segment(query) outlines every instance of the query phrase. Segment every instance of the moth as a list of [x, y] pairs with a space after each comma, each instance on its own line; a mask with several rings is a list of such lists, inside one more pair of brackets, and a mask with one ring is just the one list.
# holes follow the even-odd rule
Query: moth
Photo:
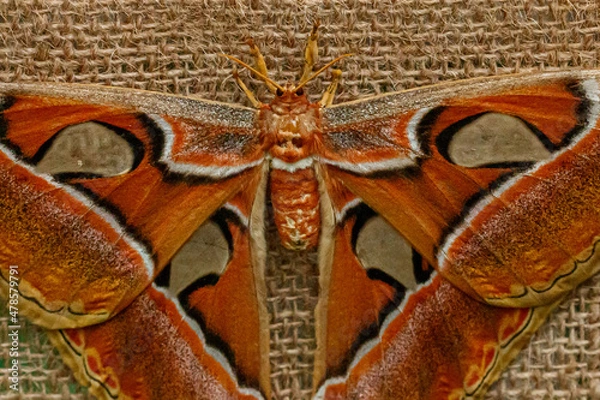
[[[309, 103], [303, 86], [312, 79], [317, 52], [315, 27], [308, 42], [304, 72], [298, 84], [282, 86], [269, 79], [263, 58], [254, 46], [257, 68], [248, 67], [275, 95], [269, 104], [260, 103], [236, 76], [255, 108], [141, 91], [74, 85], [0, 84], [0, 292], [5, 299], [18, 292], [20, 313], [46, 329], [79, 381], [100, 399], [273, 399], [269, 359], [269, 319], [265, 303], [266, 221], [272, 215], [282, 244], [297, 251], [318, 250], [319, 300], [315, 314], [317, 347], [313, 378], [313, 399], [479, 399], [564, 295], [599, 269], [596, 248], [600, 231], [600, 131], [598, 127], [600, 71], [562, 72], [468, 80], [394, 93], [333, 106], [333, 95], [342, 73], [334, 69], [334, 81], [319, 103]], [[185, 250], [193, 240], [202, 243], [194, 251]], [[101, 151], [100, 164], [87, 162]]]

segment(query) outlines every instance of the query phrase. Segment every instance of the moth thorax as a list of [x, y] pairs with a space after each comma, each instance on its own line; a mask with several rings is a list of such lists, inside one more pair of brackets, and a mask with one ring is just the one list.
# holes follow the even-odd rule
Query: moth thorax
[[266, 134], [269, 138], [270, 146], [269, 152], [273, 158], [277, 158], [288, 163], [293, 163], [312, 155], [315, 135], [319, 129], [319, 112], [317, 107], [311, 104], [293, 108], [284, 107], [280, 104], [271, 106], [274, 108], [268, 110], [264, 110], [261, 116], [263, 123], [263, 128]]
[[318, 244], [320, 225], [319, 194], [315, 172], [311, 167], [292, 172], [279, 169], [272, 169], [270, 173], [270, 196], [273, 209], [274, 218], [280, 239], [285, 247], [294, 250], [304, 250], [313, 248]]

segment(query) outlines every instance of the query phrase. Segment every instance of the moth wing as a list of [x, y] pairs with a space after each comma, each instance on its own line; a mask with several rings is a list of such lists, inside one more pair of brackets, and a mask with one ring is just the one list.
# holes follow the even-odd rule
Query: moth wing
[[[250, 250], [254, 243], [250, 233], [254, 227], [249, 224], [249, 217], [255, 193], [259, 193], [256, 204], [264, 208], [264, 180], [255, 179], [246, 190], [239, 193], [199, 228], [152, 284], [119, 313], [105, 322], [81, 328], [49, 331], [50, 336], [66, 362], [73, 369], [78, 380], [101, 399], [124, 398], [149, 399], [176, 398], [210, 399], [219, 398], [262, 399], [269, 394], [269, 338], [264, 300], [259, 293], [264, 293], [264, 277], [257, 265], [264, 265], [264, 256]], [[262, 235], [254, 235], [260, 241]]]
[[[145, 289], [196, 229], [212, 214], [258, 175], [263, 157], [254, 128], [255, 110], [174, 96], [90, 86], [1, 84], [0, 89], [1, 118], [0, 123], [0, 289], [4, 298], [16, 289], [21, 296], [20, 311], [33, 321], [48, 328], [71, 328], [103, 321], [125, 307]], [[125, 159], [129, 161], [115, 169], [110, 159]], [[94, 153], [109, 154], [94, 166]], [[68, 169], [60, 167], [63, 160]]]
[[556, 304], [533, 308], [506, 308], [489, 305], [474, 299], [438, 274], [395, 229], [334, 179], [326, 179], [333, 214], [337, 216], [337, 223], [328, 227], [332, 232], [330, 241], [322, 239], [320, 251], [320, 297], [316, 317], [317, 340], [319, 344], [315, 360], [316, 399], [344, 399], [348, 398], [385, 399], [405, 398], [426, 400], [437, 399], [480, 398], [542, 323]]
[[100, 399], [134, 398], [139, 399], [178, 398], [211, 399], [219, 398], [262, 399], [260, 392], [239, 385], [235, 373], [222, 355], [208, 344], [199, 326], [184, 313], [170, 294], [152, 284], [138, 296], [121, 312], [106, 322], [82, 328], [47, 331], [53, 344], [58, 348], [64, 361], [73, 369], [78, 380], [83, 384], [90, 387], [90, 391]]
[[[376, 336], [355, 337], [353, 351], [344, 354], [345, 358], [337, 359], [328, 353], [331, 369], [325, 369], [325, 378], [317, 389], [316, 399], [354, 398], [359, 397], [367, 399], [390, 399], [405, 398], [426, 400], [441, 399], [480, 398], [503, 371], [543, 322], [555, 304], [532, 308], [503, 308], [488, 305], [475, 300], [435, 273], [430, 280], [422, 284], [415, 290], [406, 292], [401, 303], [390, 309], [377, 326], [380, 330]], [[339, 329], [328, 326], [327, 333], [339, 336]], [[327, 304], [331, 304], [343, 298], [331, 297]]]
[[468, 294], [494, 305], [522, 307], [551, 303], [598, 270], [595, 245], [600, 234], [600, 181], [598, 177], [600, 143], [597, 122], [599, 112], [598, 71], [555, 73], [476, 80], [398, 93], [324, 109], [322, 146], [319, 155], [327, 176], [338, 181], [393, 225], [423, 257], [438, 269], [442, 275]]

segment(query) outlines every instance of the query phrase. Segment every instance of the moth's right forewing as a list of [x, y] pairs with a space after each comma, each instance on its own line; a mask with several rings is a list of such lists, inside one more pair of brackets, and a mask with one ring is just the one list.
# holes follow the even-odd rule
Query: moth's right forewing
[[[143, 92], [87, 86], [2, 84], [0, 88], [1, 98], [0, 131], [0, 266], [2, 295], [8, 296], [10, 288], [9, 265], [18, 265], [22, 313], [35, 322], [49, 328], [82, 326], [104, 320], [125, 307], [146, 287], [194, 231], [216, 210], [239, 191], [259, 172], [263, 157], [254, 125], [256, 115], [254, 110], [210, 102]], [[131, 150], [131, 165], [123, 171], [103, 168], [96, 173], [85, 170], [53, 172], [43, 161], [56, 156], [52, 144], [60, 140], [68, 128], [85, 126], [91, 122], [111, 131]], [[74, 167], [93, 156], [82, 143], [90, 138], [73, 132], [66, 141], [72, 149], [57, 157], [76, 157]], [[95, 149], [105, 150], [101, 142]]]

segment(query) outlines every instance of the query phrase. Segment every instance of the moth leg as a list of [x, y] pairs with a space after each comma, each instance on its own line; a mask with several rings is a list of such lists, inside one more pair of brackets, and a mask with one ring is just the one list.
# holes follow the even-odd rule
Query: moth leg
[[243, 82], [239, 76], [237, 69], [234, 69], [233, 73], [233, 77], [238, 85], [244, 92], [252, 104], [255, 108], [260, 108], [262, 105], [262, 103], [256, 99], [254, 95]]
[[[251, 38], [247, 40], [247, 43], [250, 48], [250, 54], [254, 57], [257, 71], [264, 75], [264, 76], [268, 76], [268, 72], [265, 60], [257, 45], [254, 42]], [[264, 81], [270, 91], [274, 94], [277, 90], [277, 87], [268, 81]]]
[[302, 75], [299, 82], [304, 82], [309, 79], [314, 67], [318, 60], [318, 33], [319, 21], [316, 21], [312, 29], [308, 40], [306, 45], [305, 52], [305, 62]]
[[323, 107], [328, 107], [332, 105], [336, 90], [338, 85], [341, 80], [342, 75], [342, 71], [339, 69], [332, 69], [332, 81], [328, 87], [323, 95], [322, 99], [319, 101], [319, 105]]

